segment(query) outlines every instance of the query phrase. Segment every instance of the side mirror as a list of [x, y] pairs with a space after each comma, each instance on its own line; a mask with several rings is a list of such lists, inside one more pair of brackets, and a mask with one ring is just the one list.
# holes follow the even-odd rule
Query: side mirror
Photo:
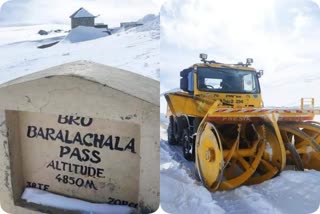
[[259, 70], [257, 73], [258, 78], [261, 78], [264, 73], [264, 71], [263, 70]]

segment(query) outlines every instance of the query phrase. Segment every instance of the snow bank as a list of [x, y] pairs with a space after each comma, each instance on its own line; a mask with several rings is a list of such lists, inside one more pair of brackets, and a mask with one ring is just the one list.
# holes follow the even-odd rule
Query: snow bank
[[139, 23], [143, 23], [143, 25], [136, 28], [138, 29], [135, 29], [139, 32], [145, 31], [149, 31], [153, 30], [156, 31], [160, 31], [160, 15], [155, 16], [154, 14], [151, 14], [147, 15], [138, 21]]
[[257, 185], [251, 186], [243, 186], [234, 190], [230, 191], [217, 192], [212, 194], [214, 200], [218, 201], [219, 205], [228, 210], [228, 213], [258, 213], [267, 214], [271, 213], [278, 214], [278, 213], [283, 214], [287, 213], [296, 214], [308, 214], [314, 212], [318, 209], [320, 202], [320, 172], [310, 170], [302, 172], [294, 171], [284, 171], [278, 176], [272, 179]]
[[28, 202], [30, 202], [42, 205], [69, 210], [78, 211], [87, 213], [102, 214], [126, 214], [134, 212], [133, 208], [126, 206], [114, 205], [104, 204], [92, 203], [76, 199], [66, 197], [33, 188], [26, 188], [22, 195], [22, 199], [24, 199]]
[[146, 15], [142, 18], [137, 21], [139, 23], [146, 23], [154, 20], [158, 17], [154, 14], [148, 14]]
[[222, 208], [218, 206], [214, 200], [212, 200], [210, 193], [204, 188], [200, 186], [196, 187], [194, 185], [192, 182], [187, 182], [180, 180], [186, 177], [185, 175], [181, 174], [174, 178], [170, 177], [173, 175], [166, 175], [163, 172], [161, 175], [161, 203], [163, 210], [167, 212], [172, 214], [177, 213], [177, 214], [182, 213], [186, 214], [188, 213], [192, 214], [197, 213], [202, 213], [204, 214], [209, 213], [213, 213], [217, 214], [226, 212]]
[[[160, 188], [161, 206], [163, 210], [169, 213], [176, 214], [180, 213], [189, 214], [199, 213], [206, 214], [214, 213], [216, 214], [225, 213], [225, 211], [212, 199], [211, 195], [201, 184], [190, 177], [190, 172], [182, 165], [177, 161], [173, 159], [172, 154], [170, 154], [170, 149], [165, 141], [161, 140], [161, 148], [160, 155], [161, 153], [160, 164]], [[162, 128], [160, 129], [162, 138], [166, 138], [165, 130]]]
[[320, 203], [318, 209], [314, 212], [311, 214], [319, 214], [320, 212]]
[[[160, 15], [149, 14], [145, 16], [137, 21], [135, 22], [139, 23], [143, 24], [142, 25], [128, 29], [130, 30], [127, 31], [132, 32], [138, 32], [153, 31], [153, 33], [156, 32], [160, 35]], [[119, 31], [124, 29], [122, 28], [113, 31], [117, 32], [121, 32]]]
[[106, 29], [97, 28], [91, 27], [82, 26], [78, 26], [70, 31], [70, 32], [65, 38], [62, 42], [67, 42], [74, 43], [86, 41], [95, 39], [107, 36], [109, 36], [109, 35], [106, 31]]

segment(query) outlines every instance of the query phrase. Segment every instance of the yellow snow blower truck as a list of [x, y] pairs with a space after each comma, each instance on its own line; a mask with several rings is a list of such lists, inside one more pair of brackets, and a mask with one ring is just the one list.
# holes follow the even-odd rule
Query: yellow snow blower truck
[[301, 99], [301, 108], [264, 108], [258, 79], [263, 75], [263, 70], [257, 71], [251, 67], [253, 59], [247, 59], [246, 63], [230, 64], [225, 64], [207, 60], [207, 54], [199, 54], [202, 62], [194, 65], [180, 72], [180, 91], [164, 94], [169, 108], [167, 114], [169, 118], [168, 133], [168, 143], [174, 145], [181, 144], [184, 157], [188, 160], [195, 160], [196, 173], [206, 188], [211, 191], [232, 189], [242, 185], [248, 185], [260, 183], [276, 176], [283, 170], [290, 167], [299, 170], [311, 169], [320, 170], [320, 123], [312, 121], [318, 110], [314, 109], [314, 98]]

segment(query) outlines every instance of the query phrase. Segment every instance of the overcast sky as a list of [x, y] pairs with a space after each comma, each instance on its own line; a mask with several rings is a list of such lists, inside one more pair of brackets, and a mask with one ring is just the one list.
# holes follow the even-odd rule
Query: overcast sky
[[[210, 59], [230, 63], [245, 62], [246, 57], [254, 58], [254, 67], [265, 70], [265, 74], [261, 80], [265, 103], [271, 105], [280, 105], [282, 96], [276, 97], [275, 94], [279, 94], [280, 86], [286, 84], [294, 85], [301, 74], [305, 74], [306, 80], [320, 78], [320, 0], [302, 0], [223, 0], [167, 0], [161, 10], [161, 92], [179, 87], [179, 71], [199, 61], [198, 55], [202, 52], [207, 53]], [[295, 96], [298, 104], [299, 96], [313, 96], [309, 91], [303, 92], [297, 89], [298, 93], [292, 92], [292, 100]], [[314, 88], [320, 99], [320, 88], [318, 83], [318, 91]]]
[[157, 14], [159, 13], [162, 0], [6, 0], [0, 0], [0, 6], [2, 6], [0, 12], [0, 24], [15, 24], [17, 25], [22, 24], [45, 23], [64, 23], [69, 24], [70, 22], [69, 16], [74, 12], [81, 7], [86, 8], [91, 13], [95, 15], [100, 15], [97, 20], [97, 22], [104, 22], [112, 26], [118, 26], [121, 21], [134, 21], [149, 13]]

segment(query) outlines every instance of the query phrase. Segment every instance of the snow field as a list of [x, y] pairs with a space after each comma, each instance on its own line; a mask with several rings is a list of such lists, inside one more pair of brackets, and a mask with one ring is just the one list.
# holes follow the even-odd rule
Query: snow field
[[[62, 40], [63, 36], [40, 39], [37, 34], [39, 28], [35, 26], [33, 27], [27, 27], [25, 31], [23, 27], [19, 27], [19, 34], [14, 33], [18, 27], [11, 27], [1, 28], [1, 35], [11, 35], [11, 39], [12, 43], [8, 41], [6, 45], [0, 45], [0, 55], [1, 59], [0, 68], [0, 84], [18, 77], [48, 68], [57, 65], [79, 60], [88, 60], [124, 69], [158, 80], [160, 79], [160, 70], [159, 53], [160, 49], [159, 32], [159, 28], [146, 28], [147, 22], [143, 29], [138, 28], [120, 32], [107, 36], [96, 39], [93, 39], [101, 35], [101, 29], [90, 34], [91, 29], [86, 28], [74, 29], [65, 40], [49, 48], [42, 49], [36, 48], [40, 45], [46, 44], [58, 40]], [[83, 41], [72, 43], [66, 42], [67, 40], [72, 41]], [[34, 37], [29, 36], [32, 30]], [[153, 27], [153, 22], [148, 23]]]

